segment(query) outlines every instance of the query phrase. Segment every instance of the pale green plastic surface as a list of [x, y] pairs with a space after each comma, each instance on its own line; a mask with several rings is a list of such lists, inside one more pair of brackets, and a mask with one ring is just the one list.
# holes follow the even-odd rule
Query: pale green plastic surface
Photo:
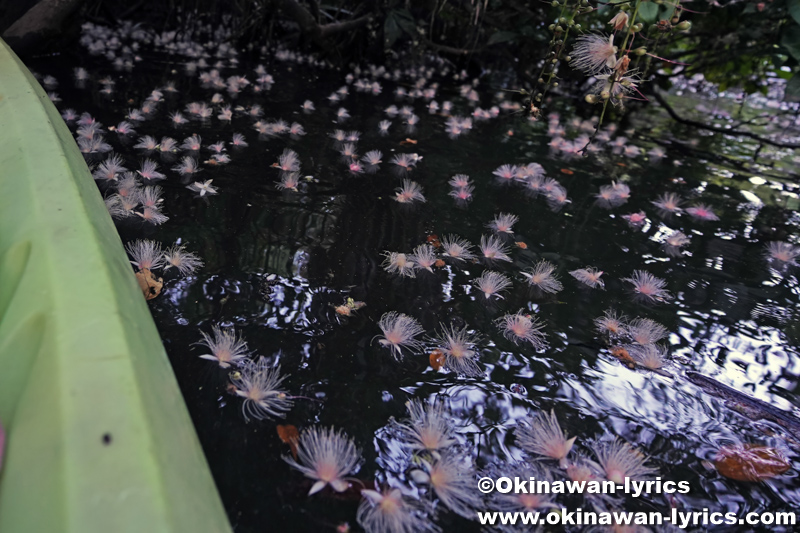
[[121, 242], [86, 165], [66, 125], [37, 82], [10, 49], [0, 39], [0, 416], [7, 430], [6, 460], [0, 476], [0, 533], [227, 532], [231, 530], [171, 368], [146, 303], [132, 273]]

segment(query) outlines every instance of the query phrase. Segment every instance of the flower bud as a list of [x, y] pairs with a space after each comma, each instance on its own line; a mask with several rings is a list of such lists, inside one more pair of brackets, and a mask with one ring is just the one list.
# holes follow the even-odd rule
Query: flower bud
[[566, 56], [565, 59], [566, 62], [570, 62], [572, 60], [571, 56]]
[[691, 22], [686, 20], [681, 22], [676, 26], [678, 30], [683, 31], [688, 31], [691, 27]]
[[644, 47], [640, 47], [634, 50], [632, 52], [638, 56], [642, 56], [646, 54], [647, 53], [647, 49]]
[[628, 14], [622, 11], [618, 13], [610, 20], [608, 24], [612, 26], [613, 30], [618, 31], [623, 30], [627, 26], [629, 19]]
[[557, 88], [559, 84], [558, 82], [555, 82], [551, 85], [555, 88], [556, 86]]
[[587, 94], [585, 97], [585, 101], [590, 104], [596, 104], [598, 101], [597, 96], [593, 94]]
[[556, 7], [560, 4], [559, 3], [557, 0], [553, 0], [552, 4], [551, 2], [552, 7]]
[[600, 93], [600, 97], [604, 100], [606, 100], [610, 99], [611, 96], [610, 91], [606, 90], [604, 90]]
[[548, 26], [548, 30], [553, 31], [555, 28], [555, 24], [551, 24]]
[[562, 25], [567, 23], [567, 19], [564, 17], [562, 17], [558, 19], [559, 24], [563, 24]]
[[581, 30], [582, 26], [579, 24], [575, 24], [574, 28], [577, 30]]
[[631, 29], [632, 29], [633, 32], [641, 32], [642, 28], [643, 30], [643, 25], [640, 23], [636, 23], [638, 24], [634, 24]]
[[543, 78], [539, 78], [537, 81], [538, 84], [544, 84], [545, 82], [545, 80]]
[[563, 27], [559, 26], [556, 26], [555, 30], [557, 34], [558, 33], [563, 33], [564, 31]]

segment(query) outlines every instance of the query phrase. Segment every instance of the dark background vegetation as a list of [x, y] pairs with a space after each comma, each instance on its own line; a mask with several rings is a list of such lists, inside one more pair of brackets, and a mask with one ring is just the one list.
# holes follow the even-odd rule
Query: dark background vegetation
[[[157, 30], [182, 27], [195, 12], [211, 23], [229, 15], [233, 30], [228, 40], [244, 49], [279, 43], [317, 53], [337, 65], [362, 60], [379, 63], [396, 54], [437, 52], [465, 66], [480, 70], [487, 66], [513, 68], [523, 83], [534, 84], [553, 33], [547, 28], [557, 19], [560, 9], [545, 1], [501, 0], [325, 0], [73, 0], [0, 0], [0, 33], [22, 55], [48, 53], [74, 44], [83, 21], [108, 24], [127, 19], [143, 23]], [[658, 87], [668, 87], [671, 76], [700, 74], [723, 89], [739, 87], [747, 93], [766, 92], [776, 78], [790, 79], [785, 96], [790, 100], [800, 99], [800, 76], [796, 76], [800, 54], [800, 0], [729, 0], [695, 1], [678, 5], [661, 2], [643, 4], [638, 18], [646, 28], [635, 44], [648, 47], [648, 52], [680, 63], [660, 63], [648, 73], [656, 73]], [[595, 9], [576, 18], [584, 30], [608, 30], [607, 22], [617, 11], [615, 4], [589, 3]], [[665, 35], [646, 29], [660, 21], [688, 20], [693, 24], [689, 31], [672, 31]], [[569, 69], [561, 68], [559, 78], [570, 79]]]

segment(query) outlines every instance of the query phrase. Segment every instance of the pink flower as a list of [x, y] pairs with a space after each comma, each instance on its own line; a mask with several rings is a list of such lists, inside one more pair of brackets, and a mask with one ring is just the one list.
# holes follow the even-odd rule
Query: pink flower
[[632, 226], [642, 225], [646, 219], [646, 214], [642, 211], [636, 213], [632, 213], [627, 215], [623, 215], [623, 218]]
[[617, 61], [616, 54], [617, 50], [613, 43], [614, 36], [610, 35], [607, 39], [604, 35], [598, 34], [591, 34], [579, 37], [573, 49], [570, 65], [574, 68], [583, 71], [588, 74], [595, 74], [600, 72], [605, 68], [614, 68]]
[[691, 216], [697, 220], [704, 221], [716, 221], [720, 219], [713, 211], [710, 207], [704, 204], [699, 204], [697, 205], [686, 209], [686, 212]]

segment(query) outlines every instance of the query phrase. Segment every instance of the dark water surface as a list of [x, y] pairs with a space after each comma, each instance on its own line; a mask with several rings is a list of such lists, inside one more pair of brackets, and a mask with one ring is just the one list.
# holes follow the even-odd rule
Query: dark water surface
[[[83, 53], [36, 60], [29, 67], [59, 79], [60, 107], [89, 112], [106, 126], [117, 124], [154, 89], [174, 80], [180, 92], [166, 95], [154, 116], [136, 125], [138, 135], [184, 137], [201, 134], [204, 146], [242, 132], [251, 146], [229, 150], [231, 164], [205, 167], [196, 180], [212, 179], [220, 194], [198, 199], [162, 161], [165, 225], [152, 226], [126, 221], [117, 224], [124, 241], [147, 237], [167, 245], [179, 239], [206, 262], [195, 275], [182, 278], [168, 271], [163, 294], [149, 303], [235, 531], [329, 531], [346, 522], [356, 529], [357, 490], [306, 495], [312, 483], [281, 460], [290, 450], [276, 434], [276, 424], [334, 426], [345, 431], [363, 451], [363, 463], [354, 477], [370, 487], [375, 481], [402, 488], [412, 498], [423, 490], [409, 479], [409, 460], [392, 436], [390, 420], [406, 418], [406, 400], [442, 397], [461, 424], [460, 444], [480, 468], [526, 457], [514, 441], [513, 429], [529, 415], [552, 408], [579, 452], [591, 456], [590, 444], [618, 436], [645, 452], [663, 480], [688, 480], [693, 490], [670, 501], [658, 495], [624, 501], [625, 510], [717, 510], [738, 512], [797, 509], [800, 499], [796, 470], [757, 485], [728, 479], [707, 467], [721, 445], [755, 442], [777, 447], [794, 463], [799, 453], [780, 427], [749, 419], [686, 380], [685, 369], [703, 373], [783, 409], [798, 411], [797, 379], [800, 374], [797, 268], [773, 269], [764, 256], [765, 242], [798, 239], [798, 186], [790, 178], [793, 153], [762, 153], [763, 165], [742, 166], [753, 144], [675, 127], [653, 108], [628, 117], [618, 131], [646, 152], [658, 143], [666, 148], [665, 158], [616, 156], [608, 147], [589, 157], [565, 158], [549, 149], [548, 121], [505, 112], [453, 140], [444, 131], [445, 117], [428, 114], [425, 98], [396, 100], [393, 89], [414, 83], [380, 80], [384, 91], [378, 96], [351, 91], [343, 101], [329, 104], [326, 97], [344, 84], [348, 70], [322, 69], [266, 57], [262, 61], [276, 83], [261, 95], [246, 89], [234, 99], [218, 90], [234, 106], [262, 105], [267, 118], [301, 122], [308, 134], [295, 140], [286, 135], [259, 140], [250, 117], [235, 113], [232, 125], [215, 119], [173, 127], [167, 117], [191, 101], [209, 101], [214, 91], [182, 71], [186, 58], [143, 47], [133, 72], [115, 71], [106, 60]], [[502, 211], [520, 216], [509, 244], [513, 261], [491, 267], [512, 278], [513, 288], [498, 304], [488, 304], [470, 283], [487, 267], [480, 263], [453, 264], [406, 279], [382, 270], [383, 251], [410, 252], [430, 236], [456, 234], [477, 245], [491, 219]], [[244, 421], [241, 400], [229, 392], [229, 372], [197, 357], [208, 350], [195, 344], [214, 325], [235, 326], [255, 353], [280, 363], [286, 389], [297, 398], [285, 421]], [[431, 336], [441, 324], [467, 325], [480, 335], [480, 378], [466, 378], [430, 368], [427, 354], [415, 354], [398, 363], [373, 338], [380, 333], [376, 323], [387, 310], [415, 316]], [[658, 321], [668, 329], [669, 377], [625, 367], [614, 358], [592, 322], [609, 309]], [[555, 213], [543, 198], [526, 194], [522, 185], [500, 185], [491, 174], [499, 165], [537, 162], [566, 188], [571, 202]], [[548, 347], [543, 352], [508, 342], [493, 322], [500, 316], [522, 309], [544, 321]], [[329, 133], [336, 129], [360, 130], [359, 155], [378, 148], [384, 161], [377, 174], [350, 175]], [[417, 153], [424, 158], [408, 176], [423, 186], [427, 203], [403, 206], [392, 198], [400, 182], [388, 162], [395, 153]], [[698, 223], [686, 214], [664, 218], [650, 202], [667, 191], [710, 205], [722, 220]], [[638, 302], [624, 280], [638, 269], [664, 279], [675, 300], [657, 305]], [[300, 154], [303, 176], [314, 176], [298, 192], [277, 191], [278, 170], [270, 167], [287, 146]], [[565, 290], [551, 296], [530, 291], [520, 273], [542, 259], [553, 262]], [[396, 117], [387, 137], [378, 136], [378, 124], [390, 104], [412, 106], [421, 120], [413, 133]], [[455, 113], [466, 116], [473, 110], [461, 95], [451, 74], [432, 78], [440, 84], [436, 101], [453, 100]], [[595, 194], [616, 179], [631, 188], [631, 200], [610, 210], [596, 203]], [[456, 173], [469, 174], [475, 185], [474, 200], [463, 208], [454, 204], [447, 181]], [[605, 290], [585, 288], [567, 272], [590, 265], [604, 271]], [[435, 522], [446, 531], [480, 529], [439, 505]], [[132, 170], [144, 156], [111, 132], [106, 137]], [[672, 229], [691, 237], [682, 256], [672, 257], [661, 246]], [[552, 103], [569, 138], [579, 134], [569, 123], [575, 114], [567, 97]], [[477, 86], [483, 108], [499, 104], [490, 75]], [[367, 303], [353, 317], [341, 317], [333, 309], [348, 297]], [[70, 69], [85, 65], [92, 77], [86, 90], [75, 89]], [[223, 77], [245, 73], [252, 82], [255, 63], [220, 69]], [[111, 97], [99, 94], [96, 80], [107, 74], [117, 81]], [[631, 227], [621, 216], [642, 210], [648, 215], [642, 227]], [[263, 296], [261, 287], [269, 274], [278, 275], [271, 295]], [[337, 125], [334, 113], [343, 105], [353, 117]], [[696, 115], [694, 95], [677, 103]], [[300, 106], [308, 98], [318, 109], [305, 115]], [[506, 99], [523, 103], [520, 95], [506, 92]]]

